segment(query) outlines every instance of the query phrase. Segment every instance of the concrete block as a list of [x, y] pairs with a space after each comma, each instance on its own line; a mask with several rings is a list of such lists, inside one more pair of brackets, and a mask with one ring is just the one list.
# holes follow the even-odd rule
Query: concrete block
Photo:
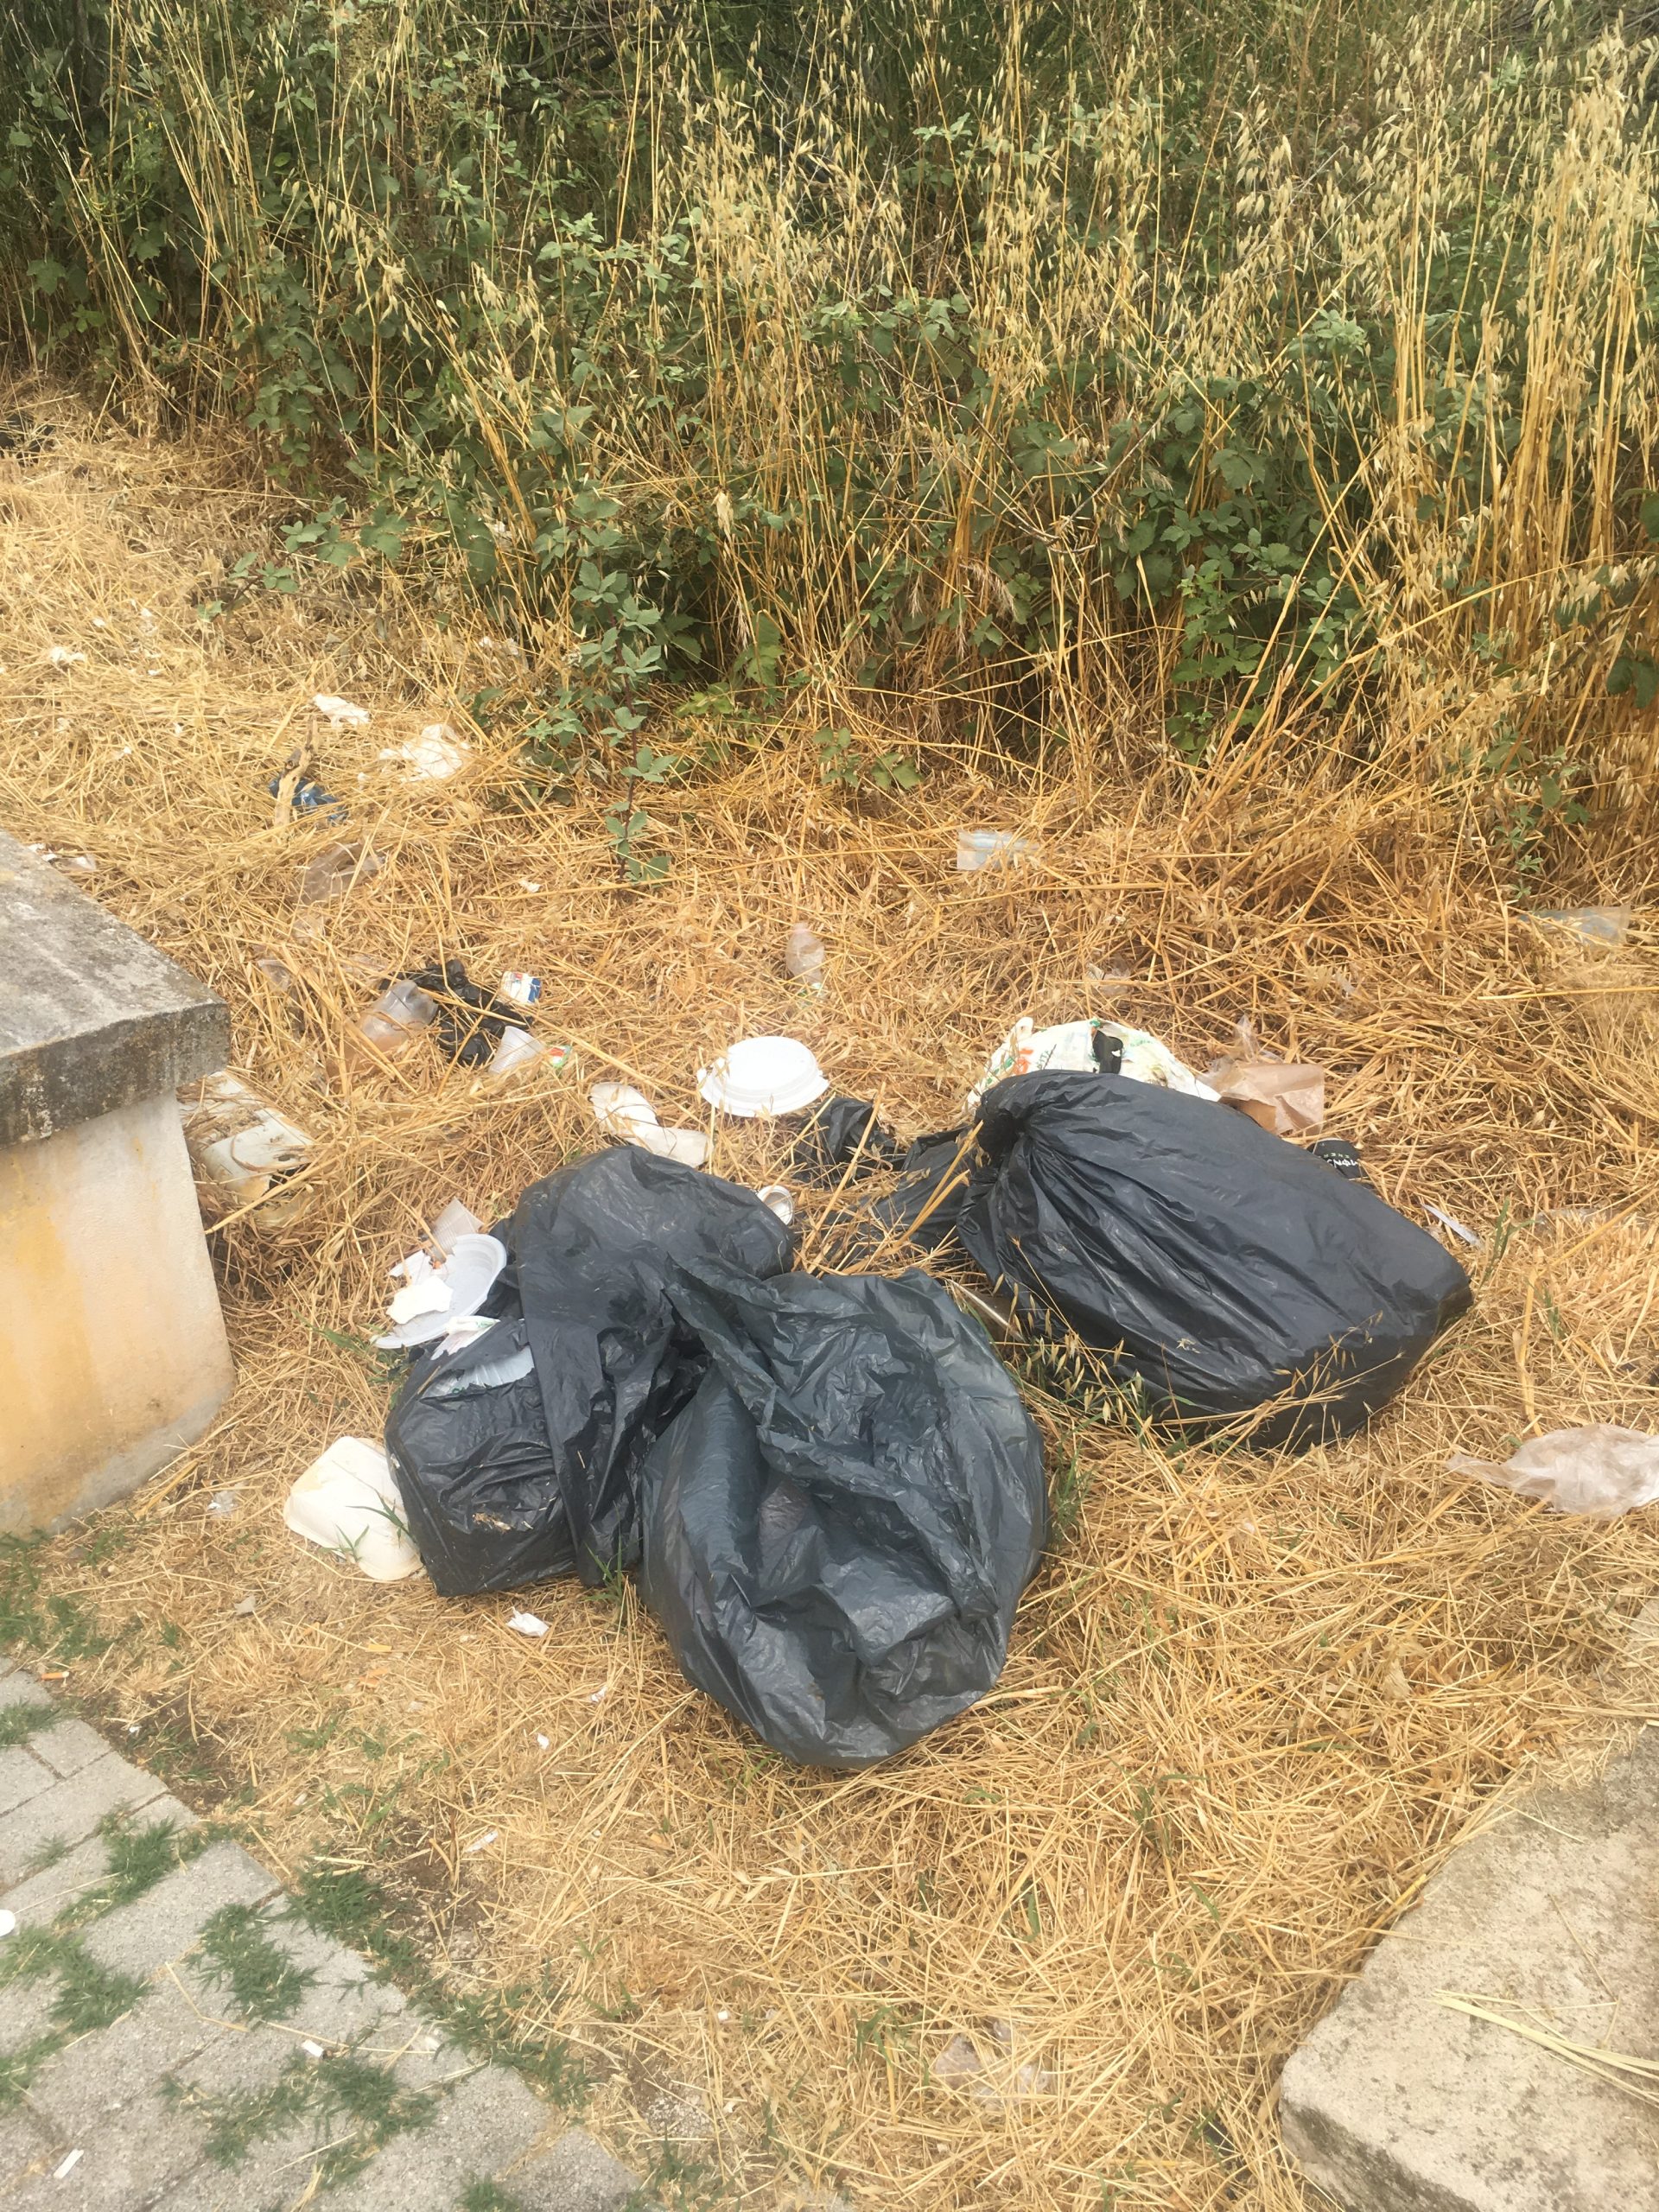
[[437, 2110], [425, 2126], [395, 2135], [360, 2175], [329, 2196], [329, 2212], [453, 2212], [456, 2198], [473, 2181], [495, 2176], [527, 2150], [545, 2127], [550, 2115], [516, 2074], [493, 2065], [473, 2075], [441, 2098]]
[[222, 1001], [11, 837], [0, 832], [0, 971], [7, 984], [0, 1002], [0, 1146], [38, 1140], [144, 1100], [173, 1096], [182, 1084], [224, 1066], [230, 1049], [229, 1014]]
[[24, 1666], [9, 1661], [0, 1663], [0, 1707], [23, 1703], [41, 1707], [49, 1707], [52, 1701], [47, 1690]]
[[[96, 1833], [51, 1865], [0, 1890], [0, 1903], [16, 1914], [20, 1924], [48, 1923], [86, 1897], [111, 1872], [111, 1859], [106, 1839]], [[198, 1826], [196, 1815], [166, 1793], [148, 1801], [136, 1817], [135, 1826], [164, 1823], [179, 1830]]]
[[10, 1885], [30, 1872], [41, 1853], [57, 1843], [72, 1847], [89, 1838], [103, 1818], [119, 1809], [136, 1811], [166, 1795], [161, 1782], [107, 1752], [70, 1777], [57, 1781], [0, 1819], [0, 1884]]
[[548, 2152], [537, 2154], [502, 2177], [502, 2184], [527, 2212], [621, 2212], [642, 2186], [640, 2180], [581, 2127], [569, 2128]]
[[111, 1749], [95, 1730], [79, 1719], [65, 1716], [51, 1726], [35, 1732], [29, 1739], [29, 1749], [60, 1777], [70, 1777]]
[[139, 2092], [118, 2112], [106, 2112], [94, 2126], [75, 2136], [69, 2146], [80, 2153], [71, 2172], [60, 2181], [52, 2167], [14, 2186], [4, 2200], [8, 2212], [147, 2212], [158, 2203], [172, 2203], [169, 2184], [188, 2171], [200, 2156], [197, 2145], [179, 2126], [172, 2109], [153, 2090]]
[[0, 1816], [51, 1786], [58, 1777], [52, 1769], [34, 1756], [29, 1747], [15, 1746], [0, 1749]]
[[1537, 1789], [1458, 1849], [1283, 2070], [1280, 2106], [1284, 2138], [1310, 2181], [1351, 2212], [1659, 2212], [1659, 2110], [1503, 2027], [1462, 2015], [1438, 2002], [1442, 1993], [1461, 1993], [1580, 2044], [1650, 2057], [1659, 2055], [1659, 1732], [1651, 1732], [1592, 1785]]
[[162, 1965], [181, 1956], [195, 1944], [207, 1919], [226, 1905], [261, 1904], [280, 1888], [280, 1883], [237, 1844], [223, 1840], [210, 1845], [199, 1857], [172, 1872], [136, 1899], [92, 1923], [81, 1936], [86, 1950], [100, 1964], [114, 1972], [147, 1976]]
[[5, 2191], [9, 2184], [48, 2170], [61, 2159], [65, 2151], [26, 2108], [16, 2107], [0, 2117], [0, 2191]]
[[56, 1974], [47, 1974], [10, 1983], [0, 1994], [0, 2051], [10, 2055], [53, 2029], [52, 2012], [60, 1981]]

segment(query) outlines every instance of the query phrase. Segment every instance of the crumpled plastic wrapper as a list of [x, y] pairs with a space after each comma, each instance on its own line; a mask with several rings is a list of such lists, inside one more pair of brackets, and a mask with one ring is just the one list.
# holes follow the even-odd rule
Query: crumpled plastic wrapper
[[1547, 1433], [1522, 1443], [1506, 1462], [1497, 1462], [1456, 1452], [1446, 1461], [1449, 1471], [1478, 1478], [1513, 1491], [1522, 1497], [1541, 1501], [1557, 1511], [1610, 1520], [1659, 1499], [1659, 1437], [1612, 1424], [1599, 1423]]

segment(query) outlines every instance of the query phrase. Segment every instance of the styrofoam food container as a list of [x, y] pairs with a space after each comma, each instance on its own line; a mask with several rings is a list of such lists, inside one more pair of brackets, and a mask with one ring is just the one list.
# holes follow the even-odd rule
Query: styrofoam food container
[[350, 1558], [370, 1579], [381, 1582], [400, 1580], [419, 1570], [422, 1562], [404, 1526], [401, 1501], [389, 1462], [381, 1446], [360, 1437], [346, 1436], [337, 1440], [295, 1483], [284, 1504], [283, 1517], [289, 1529], [330, 1551]]
[[798, 1039], [780, 1036], [756, 1036], [735, 1042], [710, 1068], [699, 1071], [700, 1094], [705, 1102], [738, 1117], [783, 1115], [801, 1111], [830, 1088], [810, 1049]]

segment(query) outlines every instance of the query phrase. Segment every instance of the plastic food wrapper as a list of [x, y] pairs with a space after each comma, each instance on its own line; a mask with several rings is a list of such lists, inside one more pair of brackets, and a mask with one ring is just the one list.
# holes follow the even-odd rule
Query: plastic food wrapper
[[694, 1129], [664, 1129], [647, 1097], [635, 1087], [614, 1082], [601, 1082], [589, 1088], [589, 1101], [601, 1129], [608, 1136], [694, 1168], [703, 1166], [708, 1158], [711, 1143], [706, 1133]]
[[1538, 910], [1529, 918], [1559, 934], [1572, 935], [1586, 944], [1618, 946], [1626, 942], [1633, 911], [1628, 904], [1567, 910]]
[[1457, 1453], [1446, 1461], [1449, 1471], [1475, 1477], [1509, 1489], [1524, 1498], [1540, 1500], [1558, 1512], [1610, 1519], [1659, 1500], [1659, 1437], [1612, 1424], [1599, 1423], [1548, 1433], [1524, 1442], [1503, 1463]]
[[512, 1260], [487, 1300], [496, 1326], [447, 1356], [439, 1346], [412, 1370], [387, 1419], [386, 1440], [413, 1534], [435, 1586], [445, 1594], [516, 1586], [574, 1569], [592, 1586], [638, 1560], [640, 1538], [639, 1471], [646, 1451], [696, 1389], [707, 1359], [670, 1304], [666, 1288], [683, 1264], [722, 1261], [758, 1277], [779, 1274], [790, 1264], [791, 1233], [752, 1190], [623, 1145], [575, 1162], [526, 1189], [503, 1232]]
[[1214, 1099], [1217, 1094], [1149, 1033], [1099, 1017], [1036, 1030], [1030, 1017], [1022, 1017], [991, 1056], [976, 1089], [968, 1093], [967, 1109], [971, 1115], [994, 1085], [1009, 1077], [1046, 1070], [1103, 1073], [1103, 1040], [1116, 1040], [1121, 1046], [1121, 1061], [1112, 1072], [1201, 1098]]
[[284, 1504], [283, 1519], [289, 1529], [330, 1551], [349, 1557], [370, 1579], [378, 1581], [399, 1580], [420, 1570], [421, 1559], [405, 1529], [399, 1495], [385, 1452], [372, 1440], [349, 1435], [339, 1440], [296, 1481]]
[[916, 1270], [899, 1277], [789, 1275], [762, 1283], [727, 1267], [687, 1268], [671, 1296], [712, 1363], [691, 1401], [652, 1451], [645, 1471], [646, 1521], [642, 1589], [688, 1677], [784, 1755], [808, 1765], [855, 1770], [898, 1752], [988, 1693], [1001, 1672], [1015, 1607], [1040, 1558], [1047, 1511], [1039, 1439], [1013, 1381], [978, 1325], [959, 1313], [944, 1287]]
[[1010, 1078], [985, 1099], [977, 1134], [983, 1155], [960, 1208], [957, 1236], [985, 1274], [1012, 1294], [1022, 1325], [1048, 1333], [1076, 1332], [1120, 1386], [1139, 1388], [1154, 1418], [1193, 1433], [1256, 1414], [1252, 1445], [1306, 1444], [1357, 1428], [1395, 1395], [1426, 1350], [1472, 1301], [1467, 1275], [1441, 1245], [1362, 1185], [1238, 1115], [1216, 1115], [1201, 1101], [1113, 1077], [1044, 1072]]

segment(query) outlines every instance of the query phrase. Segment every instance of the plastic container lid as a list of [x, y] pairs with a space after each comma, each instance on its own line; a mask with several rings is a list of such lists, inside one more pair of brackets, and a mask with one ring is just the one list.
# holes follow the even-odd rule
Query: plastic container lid
[[295, 1482], [284, 1506], [283, 1517], [289, 1530], [328, 1550], [351, 1558], [372, 1580], [398, 1580], [418, 1571], [422, 1563], [404, 1522], [402, 1503], [385, 1452], [371, 1440], [348, 1435], [340, 1439]]
[[456, 1320], [472, 1315], [484, 1303], [495, 1281], [507, 1263], [507, 1250], [499, 1241], [487, 1235], [460, 1235], [454, 1239], [444, 1265], [435, 1272], [449, 1294], [442, 1308], [418, 1313], [401, 1323], [387, 1336], [374, 1340], [380, 1348], [409, 1347], [432, 1342], [447, 1334]]
[[779, 1036], [757, 1036], [735, 1042], [711, 1068], [699, 1071], [700, 1095], [705, 1102], [740, 1118], [800, 1112], [830, 1088], [810, 1049], [798, 1039]]

